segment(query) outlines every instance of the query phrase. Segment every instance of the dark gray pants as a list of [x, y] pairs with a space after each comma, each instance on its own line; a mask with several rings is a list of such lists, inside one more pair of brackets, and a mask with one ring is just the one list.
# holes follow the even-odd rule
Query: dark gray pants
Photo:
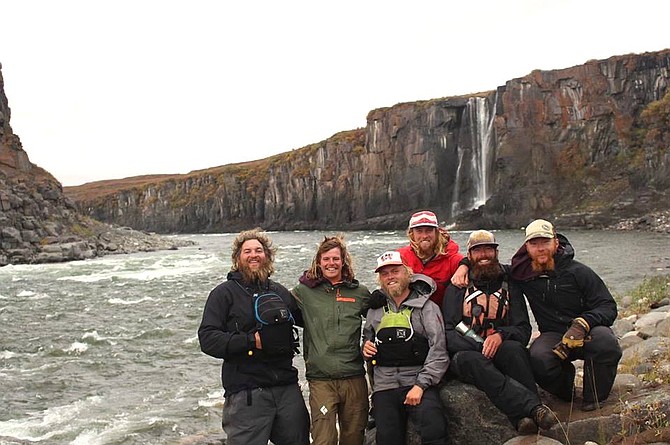
[[595, 326], [589, 333], [592, 339], [585, 343], [583, 347], [570, 350], [570, 355], [563, 361], [551, 351], [555, 345], [561, 341], [563, 334], [556, 332], [544, 332], [533, 342], [530, 348], [531, 363], [537, 383], [547, 391], [566, 401], [571, 401], [573, 397], [575, 370], [572, 360], [584, 359], [583, 399], [585, 402], [604, 401], [609, 396], [616, 376], [618, 364], [622, 354], [617, 338], [609, 327], [601, 326]]
[[461, 380], [474, 385], [485, 393], [494, 405], [509, 418], [514, 428], [522, 417], [530, 417], [532, 409], [541, 404], [530, 364], [527, 348], [517, 341], [504, 341], [492, 360], [486, 358], [480, 351], [460, 351], [453, 356], [450, 370]]
[[402, 445], [406, 444], [407, 418], [409, 417], [421, 438], [424, 445], [445, 445], [447, 436], [446, 421], [443, 411], [443, 407], [439, 397], [439, 393], [436, 387], [428, 387], [424, 392], [420, 404], [415, 406], [405, 405], [404, 401], [407, 394], [412, 387], [407, 386], [399, 388], [375, 392], [372, 396], [375, 411], [376, 427], [376, 443], [380, 445]]
[[224, 401], [222, 425], [227, 437], [226, 445], [266, 445], [270, 439], [275, 445], [309, 445], [309, 415], [300, 390], [296, 383], [292, 385], [253, 389], [249, 392], [243, 391], [226, 396]]

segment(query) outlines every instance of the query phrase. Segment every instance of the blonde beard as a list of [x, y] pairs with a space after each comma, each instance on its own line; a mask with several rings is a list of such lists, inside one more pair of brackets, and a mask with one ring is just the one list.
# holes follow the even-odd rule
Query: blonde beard
[[384, 290], [391, 298], [395, 299], [400, 297], [406, 290], [409, 286], [410, 281], [410, 277], [406, 276], [398, 279], [398, 283], [395, 285], [391, 291], [386, 285], [382, 286]]
[[537, 273], [542, 273], [550, 271], [553, 271], [555, 268], [555, 261], [553, 256], [551, 257], [550, 257], [546, 263], [542, 264], [541, 264], [534, 259], [531, 258], [532, 261], [531, 266], [533, 271]]
[[240, 266], [239, 270], [245, 282], [252, 283], [257, 281], [260, 282], [265, 282], [269, 278], [271, 273], [268, 263], [264, 263], [260, 268], [253, 270], [249, 268], [246, 264]]

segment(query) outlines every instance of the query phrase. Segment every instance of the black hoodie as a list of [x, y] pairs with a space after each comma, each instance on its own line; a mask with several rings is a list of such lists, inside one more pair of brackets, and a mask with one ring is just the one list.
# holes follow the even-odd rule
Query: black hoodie
[[520, 289], [527, 298], [540, 331], [565, 333], [574, 318], [581, 317], [587, 321], [591, 328], [598, 326], [611, 326], [617, 317], [617, 307], [616, 302], [600, 277], [590, 268], [574, 259], [574, 250], [565, 236], [558, 234], [559, 248], [555, 256], [555, 270], [540, 274], [532, 270], [531, 261], [524, 243], [512, 258], [511, 276], [518, 285], [515, 289]]

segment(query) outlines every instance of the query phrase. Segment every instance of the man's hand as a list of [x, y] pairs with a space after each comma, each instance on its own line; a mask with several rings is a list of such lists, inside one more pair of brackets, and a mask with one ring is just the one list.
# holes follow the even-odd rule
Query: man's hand
[[255, 340], [255, 348], [258, 350], [262, 350], [262, 344], [260, 335], [258, 331], [257, 330], [254, 334]]
[[498, 332], [494, 333], [494, 334], [487, 336], [483, 344], [482, 353], [487, 359], [491, 359], [496, 355], [497, 351], [502, 343], [502, 335]]
[[362, 352], [363, 356], [367, 359], [369, 359], [375, 356], [377, 352], [377, 349], [374, 343], [367, 339], [363, 345]]
[[418, 385], [414, 385], [407, 394], [405, 399], [404, 404], [409, 405], [415, 406], [420, 404], [422, 397], [424, 391]]
[[468, 272], [469, 268], [466, 265], [462, 264], [457, 268], [451, 279], [451, 283], [456, 286], [460, 288], [464, 288], [469, 284], [468, 279]]
[[586, 337], [590, 330], [590, 326], [584, 318], [578, 317], [573, 320], [571, 325], [562, 338], [562, 343], [567, 347], [571, 349], [583, 347]]

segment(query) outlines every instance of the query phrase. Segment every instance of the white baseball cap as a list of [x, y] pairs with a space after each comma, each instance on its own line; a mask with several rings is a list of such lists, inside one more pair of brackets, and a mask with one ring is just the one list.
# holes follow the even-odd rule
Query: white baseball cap
[[400, 253], [397, 251], [388, 251], [385, 252], [377, 258], [377, 266], [375, 270], [375, 273], [379, 271], [383, 267], [390, 265], [402, 265], [404, 264], [401, 257]]

